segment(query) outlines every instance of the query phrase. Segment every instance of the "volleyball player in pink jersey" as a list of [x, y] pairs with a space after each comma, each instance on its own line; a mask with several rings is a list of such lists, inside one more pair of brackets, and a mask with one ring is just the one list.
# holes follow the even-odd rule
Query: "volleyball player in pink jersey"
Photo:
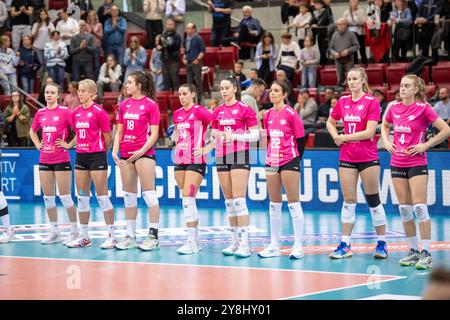
[[[335, 251], [330, 254], [330, 258], [337, 259], [352, 257], [351, 244], [351, 235], [356, 217], [355, 213], [357, 202], [357, 185], [359, 176], [363, 183], [366, 200], [369, 207], [373, 223], [377, 234], [378, 241], [372, 255], [378, 259], [387, 258], [386, 231], [386, 215], [379, 196], [379, 188], [380, 166], [376, 143], [374, 137], [377, 125], [380, 118], [380, 106], [378, 100], [369, 94], [369, 89], [367, 76], [363, 68], [356, 67], [351, 69], [347, 75], [347, 81], [351, 94], [340, 98], [327, 121], [327, 128], [337, 146], [340, 146], [339, 171], [339, 178], [344, 200], [341, 212], [341, 218], [343, 233], [341, 242]], [[335, 124], [341, 119], [344, 126], [344, 134], [339, 134]]]
[[[392, 154], [391, 161], [391, 174], [394, 187], [399, 203], [399, 210], [410, 249], [409, 254], [398, 262], [403, 266], [414, 266], [418, 269], [429, 269], [433, 266], [430, 252], [431, 232], [431, 226], [427, 203], [427, 194], [428, 172], [426, 150], [446, 140], [450, 133], [450, 127], [438, 115], [426, 101], [426, 89], [423, 80], [414, 75], [407, 75], [402, 78], [400, 85], [400, 95], [402, 100], [393, 104], [386, 112], [382, 127], [382, 137], [387, 150]], [[440, 131], [436, 136], [425, 142], [425, 135], [429, 124], [435, 127]], [[416, 226], [414, 220], [414, 213], [417, 217], [422, 243], [422, 250], [420, 253], [416, 231]], [[389, 141], [391, 123], [394, 131], [394, 142]]]
[[86, 79], [79, 82], [78, 94], [81, 105], [74, 110], [72, 114], [72, 124], [75, 130], [76, 136], [68, 146], [72, 146], [76, 143], [75, 179], [78, 196], [78, 208], [81, 231], [80, 237], [72, 242], [67, 244], [68, 247], [82, 247], [91, 246], [91, 240], [89, 239], [88, 228], [90, 217], [90, 197], [91, 181], [93, 181], [95, 188], [97, 201], [104, 214], [104, 218], [107, 226], [108, 235], [107, 238], [101, 246], [102, 249], [112, 249], [117, 242], [114, 236], [114, 210], [108, 194], [108, 166], [106, 152], [110, 147], [112, 142], [111, 133], [111, 126], [107, 114], [103, 108], [94, 102], [97, 91], [96, 83], [92, 80]]
[[[155, 175], [156, 161], [154, 145], [158, 138], [158, 133], [160, 118], [159, 105], [154, 101], [155, 87], [151, 74], [147, 71], [138, 71], [130, 74], [125, 85], [127, 92], [130, 96], [120, 104], [117, 122], [117, 130], [112, 155], [116, 164], [120, 169], [124, 192], [124, 200], [126, 212], [127, 236], [116, 245], [117, 249], [125, 250], [137, 247], [144, 251], [149, 251], [159, 249], [158, 233], [160, 210], [155, 185]], [[149, 234], [143, 242], [137, 246], [135, 236], [137, 210], [138, 177], [142, 188], [142, 194], [149, 211]], [[120, 150], [120, 159], [118, 155]]]
[[176, 144], [174, 157], [175, 169], [175, 179], [182, 195], [183, 213], [188, 233], [188, 238], [186, 243], [176, 251], [180, 254], [194, 254], [199, 252], [200, 248], [198, 240], [198, 215], [196, 201], [196, 195], [204, 176], [206, 172], [206, 158], [203, 152], [207, 130], [212, 118], [211, 112], [204, 107], [195, 103], [197, 93], [194, 85], [190, 84], [182, 84], [178, 90], [178, 94], [182, 107], [175, 111], [173, 118], [175, 126]]
[[[221, 252], [225, 255], [234, 255], [241, 258], [249, 257], [251, 252], [248, 241], [249, 214], [246, 203], [246, 199], [248, 180], [250, 170], [249, 149], [249, 142], [254, 142], [259, 140], [258, 120], [255, 113], [252, 108], [238, 101], [240, 98], [240, 87], [236, 80], [230, 77], [221, 81], [220, 85], [221, 95], [224, 103], [215, 108], [213, 113], [212, 128], [212, 135], [215, 139], [216, 163], [220, 185], [225, 198], [226, 212], [231, 226], [232, 236], [232, 244]], [[240, 243], [238, 232], [241, 234], [242, 238]]]
[[304, 223], [304, 216], [299, 197], [300, 191], [300, 164], [303, 154], [305, 146], [304, 130], [303, 123], [298, 113], [290, 106], [285, 103], [289, 92], [289, 87], [283, 82], [275, 81], [270, 88], [270, 101], [273, 103], [273, 107], [265, 113], [263, 121], [267, 139], [266, 172], [266, 176], [270, 202], [270, 207], [269, 211], [270, 217], [271, 243], [264, 249], [257, 254], [261, 257], [267, 258], [281, 255], [279, 244], [279, 238], [281, 234], [282, 208], [282, 191], [283, 185], [286, 192], [288, 206], [292, 220], [295, 238], [295, 242], [290, 255], [290, 259], [300, 259], [304, 257], [304, 252], [301, 241]]
[[[77, 212], [71, 195], [72, 189], [72, 168], [68, 148], [64, 147], [69, 135], [72, 113], [69, 108], [58, 104], [58, 100], [60, 95], [60, 89], [58, 84], [46, 84], [45, 93], [46, 107], [37, 111], [30, 129], [30, 137], [36, 147], [40, 151], [39, 168], [39, 176], [42, 189], [44, 201], [51, 227], [50, 235], [41, 242], [43, 244], [50, 244], [62, 242], [62, 237], [58, 225], [58, 218], [56, 205], [55, 186], [57, 185], [59, 193], [59, 197], [68, 214], [70, 222], [70, 233], [64, 242], [65, 245], [78, 237], [77, 218]], [[42, 141], [37, 134], [41, 130]]]

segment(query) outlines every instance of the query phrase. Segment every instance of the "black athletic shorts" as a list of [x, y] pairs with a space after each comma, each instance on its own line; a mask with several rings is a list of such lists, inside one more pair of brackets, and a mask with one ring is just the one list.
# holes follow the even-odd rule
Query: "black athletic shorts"
[[75, 170], [93, 171], [102, 170], [107, 170], [108, 168], [106, 152], [97, 152], [93, 153], [77, 153], [76, 157]]
[[216, 157], [216, 166], [218, 172], [223, 172], [230, 171], [236, 169], [241, 169], [250, 170], [250, 162], [249, 151], [248, 150], [244, 151], [238, 152], [228, 154], [222, 157]]
[[267, 174], [268, 173], [280, 173], [283, 171], [293, 171], [300, 172], [300, 166], [301, 158], [299, 157], [297, 157], [295, 158], [289, 162], [279, 167], [272, 167], [266, 164], [265, 169]]
[[[156, 156], [154, 155], [144, 155], [142, 156], [138, 159], [133, 162], [134, 163], [138, 160], [144, 158], [146, 158], [154, 160], [156, 163]], [[120, 157], [121, 160], [127, 160], [130, 158], [128, 157]]]
[[72, 171], [72, 167], [70, 162], [64, 162], [66, 163], [49, 164], [39, 163], [39, 170], [42, 171]]
[[175, 165], [175, 169], [174, 170], [175, 172], [180, 171], [193, 171], [198, 173], [202, 175], [203, 176], [205, 176], [206, 170], [206, 164], [187, 164], [185, 165]]
[[349, 162], [339, 160], [339, 167], [346, 168], [356, 169], [360, 172], [361, 172], [370, 167], [375, 166], [380, 166], [380, 164], [379, 160], [375, 160], [367, 162], [357, 162], [359, 163], [353, 162]]
[[394, 178], [398, 178], [409, 179], [416, 176], [423, 175], [428, 175], [428, 170], [427, 165], [422, 165], [424, 166], [406, 167], [397, 167], [391, 166], [391, 177]]

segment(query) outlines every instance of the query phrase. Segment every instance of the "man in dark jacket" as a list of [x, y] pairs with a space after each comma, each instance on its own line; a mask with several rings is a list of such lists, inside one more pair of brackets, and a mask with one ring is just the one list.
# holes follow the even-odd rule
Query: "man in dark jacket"
[[203, 90], [202, 79], [202, 60], [205, 54], [205, 45], [203, 40], [197, 33], [195, 24], [189, 22], [186, 27], [186, 37], [184, 41], [184, 45], [186, 52], [183, 63], [186, 65], [187, 83], [196, 85], [197, 91], [197, 97], [199, 104], [202, 99]]
[[93, 63], [95, 48], [95, 40], [92, 34], [87, 32], [87, 24], [84, 20], [80, 20], [79, 24], [80, 28], [80, 32], [71, 39], [70, 51], [72, 55], [73, 59], [72, 72], [72, 81], [80, 81], [81, 75], [84, 75], [85, 79], [90, 79], [94, 80], [93, 73]]
[[176, 26], [175, 21], [169, 18], [166, 22], [166, 31], [162, 35], [159, 42], [156, 47], [158, 51], [161, 51], [162, 69], [164, 88], [165, 91], [174, 91], [178, 90], [179, 84], [179, 68], [180, 70], [179, 62], [180, 48], [182, 40], [180, 35], [176, 33]]

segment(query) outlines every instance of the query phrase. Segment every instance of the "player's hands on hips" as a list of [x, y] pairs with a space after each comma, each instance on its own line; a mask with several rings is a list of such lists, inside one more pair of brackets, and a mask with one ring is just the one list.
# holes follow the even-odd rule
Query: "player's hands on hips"
[[426, 145], [421, 143], [418, 144], [413, 146], [408, 147], [407, 149], [407, 153], [410, 155], [416, 155], [424, 152], [428, 149]]
[[387, 142], [385, 145], [386, 150], [390, 153], [393, 154], [397, 151], [397, 149], [396, 145], [391, 142]]
[[55, 145], [56, 143], [56, 145], [61, 147], [67, 150], [71, 148], [71, 146], [65, 141], [61, 139], [56, 139]]

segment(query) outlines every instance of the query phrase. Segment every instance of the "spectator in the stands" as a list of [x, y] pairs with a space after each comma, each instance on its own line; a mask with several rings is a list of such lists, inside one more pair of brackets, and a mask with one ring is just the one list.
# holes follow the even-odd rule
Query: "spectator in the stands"
[[394, 61], [398, 62], [402, 62], [406, 61], [408, 48], [410, 44], [412, 36], [412, 25], [413, 21], [411, 12], [407, 5], [406, 0], [395, 0], [395, 4], [396, 10], [392, 11], [388, 23], [389, 26], [394, 26], [395, 30], [393, 36], [394, 41], [392, 53], [392, 57]]
[[105, 22], [104, 33], [104, 37], [106, 42], [105, 51], [105, 55], [114, 54], [119, 64], [123, 64], [124, 44], [124, 40], [127, 29], [127, 22], [124, 17], [120, 16], [120, 12], [119, 8], [115, 4], [111, 8], [111, 18]]
[[20, 54], [19, 71], [19, 76], [21, 80], [23, 90], [27, 93], [34, 93], [34, 85], [37, 72], [41, 65], [37, 53], [34, 48], [33, 50], [31, 36], [22, 36], [22, 45], [19, 49]]
[[285, 73], [287, 78], [292, 82], [294, 77], [294, 74], [298, 66], [301, 59], [300, 52], [300, 48], [298, 44], [292, 40], [292, 35], [286, 32], [281, 35], [282, 44], [281, 44], [276, 65], [277, 65], [279, 69], [283, 70]]
[[80, 102], [78, 94], [78, 82], [73, 81], [68, 84], [68, 93], [64, 96], [63, 105], [69, 107], [70, 109], [74, 109], [78, 107], [80, 104]]
[[261, 127], [262, 116], [259, 111], [259, 101], [264, 91], [267, 86], [263, 79], [258, 78], [253, 80], [251, 85], [245, 90], [241, 94], [241, 102], [251, 107], [255, 112], [257, 116], [259, 127]]
[[97, 91], [99, 102], [102, 102], [103, 96], [105, 91], [110, 92], [120, 92], [121, 83], [120, 79], [122, 75], [122, 70], [121, 65], [117, 63], [115, 56], [111, 54], [109, 54], [106, 59], [101, 68], [97, 82]]
[[312, 19], [312, 15], [308, 8], [307, 3], [301, 1], [300, 6], [300, 13], [295, 17], [293, 21], [289, 26], [289, 28], [293, 28], [297, 29], [296, 31], [299, 45], [301, 49], [304, 47], [304, 40], [307, 34], [307, 30], [310, 34], [311, 33], [309, 27], [310, 27], [310, 23]]
[[202, 73], [202, 61], [206, 50], [205, 45], [203, 40], [197, 33], [195, 24], [189, 22], [186, 27], [186, 37], [184, 41], [185, 53], [184, 58], [183, 56], [184, 61], [183, 61], [186, 66], [187, 83], [196, 85], [197, 90], [197, 99], [198, 103], [201, 103], [203, 94]]
[[38, 100], [44, 107], [46, 106], [45, 93], [45, 88], [47, 84], [55, 83], [53, 79], [49, 76], [45, 79], [45, 81], [41, 86], [39, 94]]
[[392, 12], [392, 8], [393, 9], [391, 0], [375, 0], [375, 4], [380, 10], [380, 19], [381, 23], [386, 23], [388, 20], [390, 16], [390, 12]]
[[[372, 93], [374, 97], [378, 100], [379, 104], [380, 104], [381, 118], [384, 116], [384, 114], [387, 109], [388, 102], [385, 99], [384, 92], [378, 89], [374, 89]], [[381, 119], [380, 118], [380, 123], [381, 121]]]
[[232, 0], [208, 0], [208, 9], [212, 14], [212, 21], [213, 19], [211, 34], [211, 46], [216, 47], [220, 46], [225, 38], [228, 37], [231, 31], [231, 14], [233, 10], [233, 4]]
[[328, 30], [329, 26], [333, 23], [333, 19], [330, 13], [331, 11], [326, 8], [323, 0], [317, 0], [314, 4], [315, 9], [313, 12], [313, 19], [311, 20], [311, 24], [316, 43], [318, 44], [321, 58], [320, 63], [321, 65], [325, 65], [327, 62], [327, 51], [329, 46], [328, 41]]
[[72, 81], [80, 81], [82, 76], [84, 76], [84, 79], [90, 79], [94, 80], [93, 68], [93, 64], [95, 49], [95, 40], [93, 35], [87, 31], [87, 24], [84, 20], [80, 20], [79, 24], [80, 32], [71, 39], [70, 52], [73, 58], [72, 75]]
[[278, 47], [275, 43], [273, 35], [269, 32], [265, 32], [261, 40], [258, 44], [256, 48], [255, 57], [256, 67], [258, 71], [258, 77], [265, 81], [265, 82], [269, 87], [273, 78], [273, 74], [275, 70], [275, 64], [277, 60], [278, 54]]
[[164, 12], [165, 0], [144, 0], [143, 4], [143, 8], [145, 19], [145, 23], [148, 40], [148, 48], [152, 49], [156, 47], [157, 43], [155, 41], [156, 36], [163, 33], [163, 26], [162, 15]]
[[[5, 0], [0, 0], [0, 36], [4, 34], [6, 32], [7, 22], [9, 15], [8, 9], [5, 3]], [[0, 137], [0, 142], [2, 142], [1, 137], [4, 134], [1, 134]]]
[[[367, 60], [365, 40], [365, 28], [367, 16], [366, 15], [366, 11], [359, 7], [359, 0], [350, 0], [349, 4], [349, 8], [344, 13], [343, 17], [346, 21], [348, 25], [348, 30], [354, 33], [358, 40], [360, 46], [360, 50], [359, 50], [361, 58], [361, 64], [367, 65], [368, 61]], [[356, 52], [353, 58], [355, 63], [358, 61]]]
[[[51, 33], [52, 40], [46, 44], [45, 48], [44, 53], [45, 60], [48, 73], [48, 76], [52, 78], [54, 82], [64, 89], [64, 78], [66, 62], [65, 60], [67, 59], [69, 55], [66, 44], [60, 39], [60, 32], [56, 30]], [[45, 99], [44, 102], [45, 105]]]
[[[163, 80], [162, 69], [161, 52], [156, 47], [152, 49], [152, 51], [150, 63], [150, 70], [152, 74], [155, 83], [155, 87], [156, 91], [161, 91], [164, 89]], [[156, 43], [159, 43], [160, 39], [160, 35], [157, 35], [155, 39]]]
[[27, 142], [29, 134], [30, 124], [30, 112], [28, 106], [23, 102], [23, 97], [19, 91], [13, 90], [11, 93], [11, 101], [4, 111], [4, 114], [6, 122], [6, 130], [8, 145], [8, 147], [23, 147], [27, 146]]
[[10, 48], [11, 42], [9, 36], [4, 35], [0, 37], [0, 84], [3, 89], [4, 95], [10, 95], [12, 90], [14, 90], [17, 85], [17, 72], [16, 67], [19, 63], [20, 59], [20, 52], [15, 52]]
[[98, 8], [97, 12], [99, 19], [99, 20], [103, 27], [104, 28], [106, 20], [107, 21], [110, 17], [111, 19], [111, 8], [113, 5], [113, 0], [104, 0], [104, 3]]
[[338, 85], [345, 88], [345, 78], [347, 73], [354, 65], [353, 54], [359, 50], [359, 44], [357, 39], [354, 33], [350, 32], [347, 28], [347, 24], [345, 18], [341, 18], [337, 20], [337, 31], [335, 31], [331, 39], [329, 50], [333, 56], [335, 60], [336, 70], [338, 81]]
[[[312, 129], [316, 128], [315, 123], [316, 125], [316, 117], [318, 112], [318, 108], [316, 100], [312, 97], [307, 89], [301, 89], [299, 94], [297, 98], [297, 102], [294, 107], [294, 108], [299, 114], [302, 120], [305, 129]], [[316, 130], [312, 130], [308, 132], [313, 132]]]
[[166, 29], [161, 36], [160, 41], [157, 45], [157, 49], [161, 51], [162, 69], [164, 86], [164, 90], [169, 91], [174, 91], [178, 90], [179, 84], [179, 71], [180, 67], [179, 63], [180, 49], [182, 40], [179, 34], [175, 33], [175, 22], [171, 19], [166, 20]]
[[450, 105], [449, 88], [445, 87], [441, 87], [439, 90], [439, 101], [434, 105], [434, 109], [439, 116], [443, 119], [450, 125]]
[[302, 88], [315, 88], [316, 86], [317, 72], [317, 68], [319, 64], [320, 60], [320, 53], [317, 47], [313, 45], [313, 38], [310, 36], [306, 36], [304, 43], [305, 47], [302, 49], [300, 54], [301, 56], [300, 62], [302, 66], [302, 77], [301, 84]]
[[284, 0], [283, 4], [281, 6], [281, 20], [283, 24], [288, 24], [289, 22], [289, 17], [295, 17], [298, 15], [299, 11], [299, 5], [298, 0]]
[[245, 90], [253, 83], [251, 82], [257, 78], [258, 78], [258, 70], [255, 68], [251, 68], [249, 71], [247, 76], [245, 77], [248, 78], [244, 81], [240, 83], [241, 90]]
[[[440, 0], [423, 0], [418, 7], [418, 11], [417, 16], [414, 23], [417, 27], [418, 32], [417, 36], [417, 40], [423, 57], [429, 57], [429, 51], [432, 38], [436, 28], [439, 21], [438, 19], [441, 12], [444, 3]], [[438, 59], [438, 49], [432, 49], [432, 56], [435, 61], [439, 60]]]
[[29, 0], [13, 0], [11, 4], [12, 30], [12, 42], [13, 48], [16, 52], [20, 45], [21, 40], [24, 35], [31, 35], [31, 27], [30, 20], [33, 15], [33, 6], [31, 5]]
[[327, 87], [324, 92], [325, 102], [319, 106], [317, 114], [317, 118], [316, 121], [317, 123], [321, 123], [325, 125], [330, 113], [331, 105], [331, 101], [334, 95], [334, 90], [331, 88]]
[[143, 71], [145, 67], [146, 59], [147, 61], [146, 51], [144, 47], [140, 45], [139, 39], [135, 36], [131, 36], [129, 47], [126, 49], [124, 57], [124, 66], [126, 70], [124, 79], [126, 80], [129, 74], [136, 71]]
[[93, 10], [90, 10], [87, 16], [87, 28], [88, 32], [94, 36], [95, 41], [94, 64], [94, 79], [97, 79], [100, 69], [100, 62], [102, 45], [103, 37], [103, 26], [99, 21], [97, 13]]
[[59, 21], [56, 26], [56, 30], [59, 31], [61, 38], [69, 49], [70, 45], [71, 38], [78, 34], [80, 30], [79, 26], [79, 22], [73, 18], [69, 16], [68, 11], [67, 13], [67, 8], [65, 8], [60, 10], [59, 15], [61, 19]]
[[[238, 25], [235, 32], [232, 37], [225, 38], [224, 45], [227, 46], [231, 43], [231, 44], [239, 47], [240, 43], [247, 42], [255, 44], [259, 42], [261, 38], [263, 30], [260, 23], [258, 19], [254, 18], [252, 15], [253, 10], [251, 6], [246, 5], [242, 7], [242, 19]], [[242, 51], [251, 49], [243, 47], [239, 49]], [[246, 57], [250, 55], [248, 51], [244, 56]]]
[[292, 82], [288, 79], [286, 74], [284, 70], [281, 69], [276, 72], [276, 80], [281, 82], [285, 82], [289, 88], [288, 98], [289, 105], [294, 106], [296, 102], [296, 100], [293, 94], [293, 87]]
[[77, 6], [80, 10], [80, 19], [84, 20], [85, 21], [87, 20], [88, 14], [89, 11], [93, 10], [92, 0], [68, 0], [72, 3], [70, 4]]
[[237, 81], [241, 83], [247, 80], [247, 78], [245, 74], [243, 73], [244, 63], [241, 61], [239, 61], [234, 64], [234, 66], [233, 71], [231, 75], [232, 77], [236, 78]]
[[45, 44], [51, 41], [51, 34], [55, 29], [55, 25], [51, 22], [47, 9], [41, 9], [38, 14], [39, 20], [33, 24], [32, 31], [33, 47], [37, 54], [42, 67], [38, 70], [41, 81], [43, 80], [46, 69], [44, 56]]
[[176, 25], [175, 29], [178, 34], [182, 37], [184, 37], [185, 27], [184, 21], [184, 17], [186, 10], [186, 5], [185, 0], [166, 0], [166, 6], [165, 13], [167, 17], [172, 19], [175, 21]]

